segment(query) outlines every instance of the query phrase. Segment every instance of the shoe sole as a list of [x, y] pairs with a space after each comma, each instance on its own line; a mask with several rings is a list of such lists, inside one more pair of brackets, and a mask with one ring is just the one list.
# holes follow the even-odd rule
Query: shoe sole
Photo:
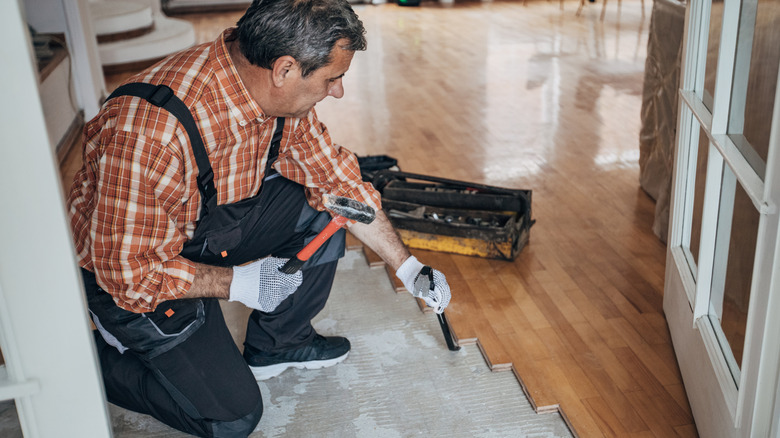
[[304, 369], [320, 369], [333, 366], [345, 360], [350, 352], [348, 352], [343, 355], [336, 358], [316, 361], [296, 362], [283, 363], [259, 367], [250, 366], [250, 368], [257, 381], [263, 381], [277, 376], [289, 368]]

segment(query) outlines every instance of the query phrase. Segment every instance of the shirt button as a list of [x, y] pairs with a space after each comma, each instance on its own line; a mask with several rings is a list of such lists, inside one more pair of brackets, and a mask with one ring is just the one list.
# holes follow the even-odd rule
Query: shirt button
[[239, 124], [242, 128], [243, 127], [247, 125], [247, 122], [242, 120], [242, 121], [239, 122]]

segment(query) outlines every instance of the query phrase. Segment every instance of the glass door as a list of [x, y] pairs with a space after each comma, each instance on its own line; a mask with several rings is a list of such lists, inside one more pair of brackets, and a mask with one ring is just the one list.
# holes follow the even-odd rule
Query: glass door
[[778, 299], [772, 276], [778, 266], [777, 239], [780, 186], [777, 181], [780, 115], [777, 84], [780, 61], [780, 0], [692, 0], [687, 11], [681, 87], [664, 307], [700, 436], [768, 436], [778, 368], [777, 325], [770, 317], [777, 317]]

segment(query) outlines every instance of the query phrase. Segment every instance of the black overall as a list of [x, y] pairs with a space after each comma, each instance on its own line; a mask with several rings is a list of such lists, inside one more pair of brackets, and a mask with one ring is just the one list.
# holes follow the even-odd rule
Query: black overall
[[[250, 434], [262, 416], [262, 402], [257, 384], [227, 328], [217, 299], [182, 299], [163, 302], [152, 312], [140, 314], [126, 311], [116, 306], [112, 297], [97, 285], [94, 274], [82, 269], [90, 313], [101, 334], [95, 336], [108, 401], [128, 409], [150, 415], [175, 428], [199, 436], [236, 437]], [[175, 115], [188, 133], [199, 171], [198, 180], [202, 209], [193, 239], [186, 243], [181, 254], [195, 262], [223, 266], [233, 266], [271, 255], [286, 258], [293, 256], [329, 222], [329, 214], [312, 209], [306, 201], [303, 187], [282, 177], [270, 167], [278, 152], [284, 119], [278, 118], [269, 154], [266, 176], [259, 195], [230, 205], [217, 205], [212, 169], [196, 124], [187, 107], [167, 87], [144, 84], [128, 84], [117, 89], [108, 99], [122, 95], [141, 97]], [[338, 259], [344, 254], [344, 233], [342, 229], [303, 266], [303, 284], [270, 314], [254, 310], [249, 318], [245, 344], [259, 351], [276, 352], [298, 347], [310, 341], [315, 334], [310, 321], [324, 306], [331, 288]]]

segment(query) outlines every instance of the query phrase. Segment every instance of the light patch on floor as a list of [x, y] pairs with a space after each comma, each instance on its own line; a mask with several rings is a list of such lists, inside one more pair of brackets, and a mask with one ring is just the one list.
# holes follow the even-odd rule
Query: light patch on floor
[[[349, 251], [340, 264], [330, 300], [313, 325], [323, 335], [346, 335], [352, 343], [351, 355], [338, 366], [320, 370], [289, 370], [278, 377], [259, 384], [264, 402], [264, 415], [252, 437], [349, 437], [394, 438], [421, 436], [431, 437], [572, 437], [559, 413], [535, 414], [512, 372], [491, 372], [475, 345], [463, 346], [459, 352], [448, 351], [435, 315], [422, 313], [410, 295], [393, 292], [384, 269], [369, 269], [360, 251]], [[169, 438], [186, 436], [147, 416], [109, 406], [116, 437], [152, 437]], [[15, 416], [14, 409], [0, 410], [0, 437], [22, 436], [9, 426], [9, 414]], [[232, 311], [232, 306], [225, 311], [231, 319], [245, 318], [246, 311]], [[230, 325], [238, 339], [244, 322]]]

